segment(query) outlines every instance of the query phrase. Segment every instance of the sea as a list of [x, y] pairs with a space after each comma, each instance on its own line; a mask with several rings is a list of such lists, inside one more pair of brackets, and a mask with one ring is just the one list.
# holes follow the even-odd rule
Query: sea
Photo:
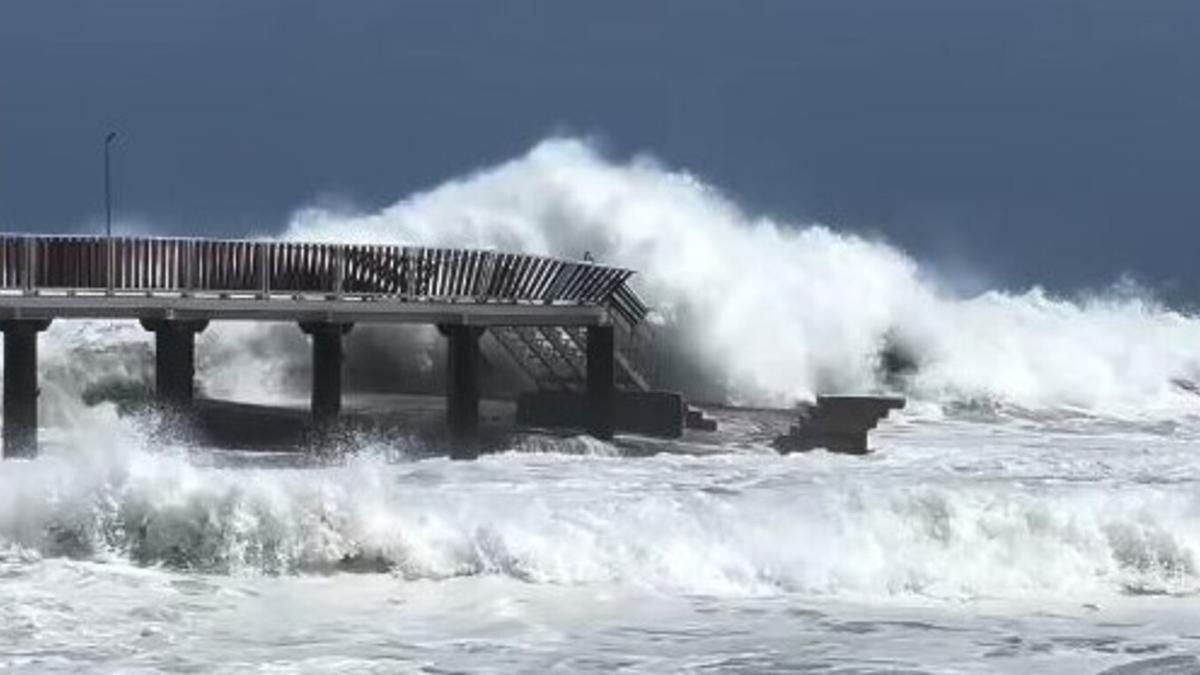
[[477, 461], [452, 461], [410, 441], [372, 441], [339, 458], [307, 463], [151, 444], [130, 427], [86, 436], [50, 433], [37, 460], [5, 462], [0, 474], [0, 672], [233, 673], [703, 672], [722, 673], [1162, 673], [1200, 673], [1200, 458], [1200, 423], [1155, 426], [1066, 415], [1028, 419], [993, 411], [895, 413], [873, 436], [874, 454], [862, 457], [815, 452], [781, 456], [764, 443], [762, 423], [752, 415], [722, 410], [723, 445], [626, 438], [607, 443], [580, 437], [525, 437]]

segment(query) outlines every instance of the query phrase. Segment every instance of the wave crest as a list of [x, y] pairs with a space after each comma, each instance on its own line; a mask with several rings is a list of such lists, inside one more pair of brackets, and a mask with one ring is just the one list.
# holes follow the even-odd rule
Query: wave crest
[[1196, 498], [1140, 486], [1113, 492], [1103, 487], [1052, 491], [968, 484], [890, 485], [891, 481], [785, 479], [787, 490], [776, 489], [784, 476], [718, 491], [665, 483], [655, 476], [757, 471], [753, 455], [732, 460], [665, 458], [631, 463], [603, 458], [503, 455], [470, 466], [437, 459], [401, 465], [364, 455], [337, 467], [277, 470], [200, 468], [182, 458], [133, 450], [100, 462], [53, 456], [8, 466], [0, 476], [0, 541], [38, 555], [119, 560], [220, 574], [287, 574], [344, 571], [389, 572], [406, 579], [442, 579], [456, 576], [503, 575], [531, 583], [558, 584], [617, 583], [688, 594], [739, 595], [803, 594], [856, 597], [915, 595], [938, 598], [1020, 598], [1121, 593], [1194, 593], [1200, 591], [1194, 523]]
[[685, 172], [670, 170], [644, 157], [623, 164], [605, 159], [584, 141], [552, 138], [522, 157], [450, 182], [371, 214], [356, 214], [313, 208], [298, 212], [288, 230], [288, 237], [322, 240], [497, 247], [576, 257], [588, 252], [600, 260], [637, 269], [636, 284], [660, 313], [666, 374], [701, 397], [747, 403], [788, 405], [816, 394], [901, 389], [913, 397], [936, 401], [991, 397], [1027, 406], [1069, 406], [1103, 410], [1196, 409], [1196, 397], [1178, 384], [1200, 380], [1200, 320], [1165, 309], [1125, 282], [1108, 293], [1082, 300], [1058, 298], [1037, 287], [1022, 293], [992, 291], [964, 298], [936, 283], [937, 274], [893, 246], [824, 227], [749, 216], [711, 187]]

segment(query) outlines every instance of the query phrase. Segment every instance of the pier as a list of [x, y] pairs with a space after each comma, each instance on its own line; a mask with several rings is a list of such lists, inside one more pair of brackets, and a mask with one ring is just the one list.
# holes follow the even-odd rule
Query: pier
[[174, 238], [0, 235], [0, 331], [4, 333], [3, 456], [29, 457], [37, 454], [37, 338], [53, 321], [75, 319], [134, 319], [155, 336], [155, 394], [158, 405], [186, 411], [195, 393], [195, 337], [215, 321], [292, 322], [312, 338], [311, 415], [316, 426], [335, 424], [341, 409], [343, 336], [358, 323], [435, 324], [448, 341], [446, 408], [450, 430], [468, 436], [478, 427], [480, 339], [488, 333], [541, 388], [581, 389], [587, 405], [583, 427], [601, 439], [613, 436], [618, 385], [625, 382], [646, 383], [618, 350], [615, 325], [627, 331], [643, 319], [647, 310], [627, 284], [633, 271], [590, 262], [497, 251], [400, 246]]

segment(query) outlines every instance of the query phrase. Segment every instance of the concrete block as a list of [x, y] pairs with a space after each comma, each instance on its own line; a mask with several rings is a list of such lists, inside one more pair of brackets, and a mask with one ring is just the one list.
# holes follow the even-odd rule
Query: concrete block
[[[677, 439], [683, 432], [687, 406], [681, 394], [674, 392], [655, 391], [649, 392], [628, 392], [620, 391], [615, 394], [614, 409], [614, 425], [617, 431]], [[586, 429], [590, 420], [587, 394], [575, 392], [540, 391], [523, 394], [518, 398], [517, 423], [523, 426], [549, 428]]]
[[880, 420], [886, 418], [891, 410], [904, 408], [905, 399], [892, 397], [854, 396], [819, 396], [815, 404], [801, 406], [799, 422], [791, 428], [788, 434], [778, 437], [773, 444], [783, 454], [822, 447], [832, 452], [855, 454], [864, 454], [868, 452], [868, 431], [875, 428]]
[[695, 408], [688, 407], [686, 414], [685, 424], [686, 428], [699, 431], [712, 432], [717, 431], [718, 425], [717, 420], [707, 417], [705, 411]]

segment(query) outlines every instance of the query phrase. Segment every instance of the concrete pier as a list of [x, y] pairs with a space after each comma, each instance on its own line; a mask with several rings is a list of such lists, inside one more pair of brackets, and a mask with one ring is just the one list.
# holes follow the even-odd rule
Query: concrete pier
[[614, 329], [610, 324], [587, 327], [586, 390], [587, 420], [586, 424], [588, 432], [595, 437], [608, 440], [613, 437], [615, 425], [615, 354]]
[[39, 392], [37, 370], [38, 366], [37, 351], [38, 334], [49, 326], [49, 320], [0, 320], [0, 329], [4, 334], [3, 437], [3, 458], [32, 457], [37, 455], [38, 408], [37, 401]]
[[195, 392], [195, 336], [207, 327], [208, 322], [204, 320], [182, 320], [144, 319], [140, 321], [144, 329], [155, 333], [155, 391], [157, 400], [160, 405], [180, 411], [185, 410], [192, 404]]
[[312, 337], [312, 375], [311, 408], [313, 420], [318, 427], [329, 426], [335, 423], [340, 415], [342, 406], [342, 390], [343, 350], [342, 337], [352, 328], [352, 324], [314, 321], [300, 323], [301, 330]]
[[447, 423], [452, 434], [461, 438], [469, 437], [477, 432], [479, 425], [479, 374], [480, 356], [479, 339], [483, 331], [480, 327], [458, 324], [444, 324], [439, 327], [440, 332], [448, 338], [447, 367]]
[[[603, 438], [613, 435], [614, 362], [622, 384], [645, 390], [649, 386], [622, 354], [614, 354], [613, 321], [622, 335], [638, 336], [633, 330], [649, 311], [628, 285], [634, 271], [590, 261], [495, 250], [393, 245], [223, 239], [0, 234], [0, 328], [5, 334], [4, 456], [36, 454], [37, 410], [37, 333], [54, 320], [138, 320], [155, 334], [155, 391], [160, 406], [183, 411], [195, 406], [195, 336], [211, 321], [262, 321], [298, 323], [312, 338], [313, 362], [311, 412], [315, 427], [330, 429], [342, 413], [343, 335], [355, 324], [437, 325], [449, 340], [446, 419], [455, 437], [455, 456], [473, 457], [479, 450], [480, 408], [481, 335], [490, 326], [498, 334], [536, 329], [532, 340], [498, 341], [516, 368], [543, 390], [570, 391], [589, 412], [585, 427]], [[600, 326], [585, 339], [581, 329]]]

